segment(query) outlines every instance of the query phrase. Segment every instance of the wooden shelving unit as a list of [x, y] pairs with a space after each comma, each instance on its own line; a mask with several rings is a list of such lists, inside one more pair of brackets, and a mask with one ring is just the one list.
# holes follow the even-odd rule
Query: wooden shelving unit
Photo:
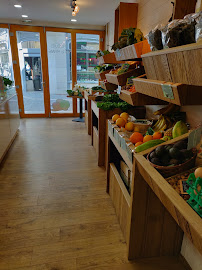
[[[117, 108], [113, 110], [107, 111], [102, 110], [97, 107], [97, 102], [93, 101], [91, 101], [91, 133], [92, 139], [91, 137], [91, 142], [95, 149], [99, 149], [97, 150], [98, 160], [98, 166], [106, 166], [106, 151], [107, 143], [106, 145], [107, 135], [106, 136], [107, 129], [107, 120], [113, 118], [111, 117], [115, 114], [119, 114], [123, 111]], [[145, 114], [145, 109], [141, 107], [137, 108], [133, 108], [130, 112], [138, 118], [144, 118]], [[97, 130], [97, 133], [95, 132], [96, 130], [92, 131], [95, 126]], [[94, 136], [98, 136], [96, 140], [94, 140]]]
[[[117, 132], [115, 127], [109, 119], [108, 137], [107, 182], [107, 190], [113, 202], [120, 224], [128, 246], [128, 258], [131, 260], [148, 257], [173, 256], [179, 256], [184, 232], [202, 255], [202, 220], [195, 212], [180, 196], [159, 173], [155, 168], [150, 165], [145, 156], [157, 146], [138, 154], [134, 152], [134, 146], [127, 143], [132, 155], [132, 160], [128, 158], [128, 150], [123, 149], [120, 142], [124, 137], [119, 131], [120, 139], [117, 138]], [[117, 164], [122, 159], [128, 166], [132, 173], [132, 179], [131, 196], [127, 191], [119, 173]], [[169, 144], [187, 137], [188, 133], [180, 137], [163, 144]], [[114, 194], [116, 191], [116, 197]]]
[[162, 100], [181, 106], [190, 105], [202, 105], [202, 86], [196, 86], [179, 83], [175, 83], [155, 80], [146, 79], [138, 78], [134, 78], [133, 81], [136, 91], [145, 95]]

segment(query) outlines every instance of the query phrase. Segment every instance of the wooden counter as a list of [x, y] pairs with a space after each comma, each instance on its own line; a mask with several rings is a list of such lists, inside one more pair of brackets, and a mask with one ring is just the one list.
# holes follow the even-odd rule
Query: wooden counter
[[19, 111], [18, 106], [17, 96], [14, 92], [13, 94], [9, 95], [0, 101], [0, 163], [9, 149], [17, 134], [17, 133], [20, 123]]

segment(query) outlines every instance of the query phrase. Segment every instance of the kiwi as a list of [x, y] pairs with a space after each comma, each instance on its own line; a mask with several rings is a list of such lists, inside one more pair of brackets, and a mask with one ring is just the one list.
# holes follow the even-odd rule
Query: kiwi
[[169, 149], [169, 154], [171, 158], [175, 159], [179, 159], [180, 155], [180, 150], [178, 148], [172, 147], [173, 148]]

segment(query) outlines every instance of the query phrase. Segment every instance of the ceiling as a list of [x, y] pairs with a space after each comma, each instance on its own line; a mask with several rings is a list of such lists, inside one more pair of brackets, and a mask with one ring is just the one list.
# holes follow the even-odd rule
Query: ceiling
[[[70, 26], [70, 25], [74, 28], [80, 26], [90, 25], [92, 29], [102, 28], [110, 21], [111, 21], [114, 15], [114, 11], [119, 4], [120, 0], [77, 0], [77, 4], [80, 8], [80, 12], [76, 15], [77, 23], [71, 23], [72, 14], [71, 16], [70, 0], [0, 0], [1, 5], [0, 12], [0, 22], [20, 24], [22, 21], [21, 15], [25, 14], [32, 20], [34, 25], [61, 26]], [[14, 7], [14, 4], [21, 4], [23, 8], [19, 9]], [[138, 2], [133, 0], [121, 0], [121, 2]]]

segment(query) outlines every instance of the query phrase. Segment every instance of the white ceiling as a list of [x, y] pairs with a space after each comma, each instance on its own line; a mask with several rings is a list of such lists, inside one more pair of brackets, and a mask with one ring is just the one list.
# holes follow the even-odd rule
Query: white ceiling
[[[0, 22], [20, 24], [22, 20], [21, 15], [24, 14], [29, 16], [29, 19], [32, 19], [34, 25], [61, 26], [68, 26], [68, 28], [71, 24], [74, 28], [83, 25], [90, 25], [92, 29], [96, 29], [101, 26], [105, 26], [114, 16], [114, 11], [119, 4], [120, 0], [77, 0], [77, 4], [80, 8], [80, 12], [76, 15], [77, 23], [71, 23], [72, 14], [71, 16], [70, 0], [0, 0]], [[21, 4], [23, 8], [19, 9], [14, 7], [14, 4]], [[136, 2], [138, 1], [132, 0], [121, 0], [121, 2]]]

